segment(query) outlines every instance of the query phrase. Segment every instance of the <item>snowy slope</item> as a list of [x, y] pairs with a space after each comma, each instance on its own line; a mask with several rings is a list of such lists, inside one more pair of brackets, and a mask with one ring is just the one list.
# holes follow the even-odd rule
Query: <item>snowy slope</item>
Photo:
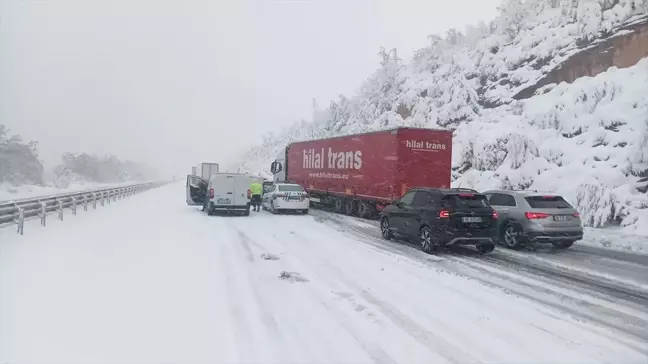
[[[0, 234], [0, 363], [454, 363], [644, 363], [648, 350], [645, 287], [634, 296], [615, 293], [589, 283], [584, 277], [569, 281], [527, 272], [469, 256], [430, 256], [401, 244], [376, 239], [317, 216], [279, 216], [261, 212], [248, 217], [209, 217], [183, 202], [184, 184], [178, 183], [158, 188], [88, 214], [83, 213], [41, 229], [36, 226], [22, 237], [5, 228]], [[145, 209], [166, 200], [165, 209]]]
[[648, 0], [623, 0], [612, 2], [589, 0], [566, 0], [527, 2], [508, 0], [503, 2], [502, 15], [491, 24], [463, 35], [451, 31], [445, 39], [431, 37], [431, 45], [419, 51], [411, 62], [402, 65], [384, 52], [382, 65], [360, 88], [353, 98], [342, 97], [324, 110], [315, 110], [312, 122], [299, 122], [280, 133], [266, 136], [261, 144], [250, 149], [233, 167], [245, 171], [267, 174], [271, 161], [289, 142], [387, 128], [399, 125], [455, 129], [453, 152], [454, 184], [481, 189], [494, 188], [530, 188], [561, 193], [581, 211], [588, 226], [599, 227], [611, 222], [619, 223], [627, 233], [648, 235], [648, 196], [641, 192], [647, 183], [639, 178], [648, 171], [648, 61], [644, 60], [629, 69], [612, 69], [593, 78], [582, 78], [573, 84], [549, 85], [542, 89], [543, 94], [521, 101], [514, 101], [513, 96], [536, 81], [572, 54], [614, 33], [621, 27], [645, 18], [648, 13]]

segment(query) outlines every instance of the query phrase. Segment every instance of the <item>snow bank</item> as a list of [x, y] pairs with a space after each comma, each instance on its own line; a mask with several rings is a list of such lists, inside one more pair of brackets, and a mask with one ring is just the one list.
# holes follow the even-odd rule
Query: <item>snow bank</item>
[[19, 199], [31, 198], [40, 196], [78, 192], [86, 190], [115, 187], [134, 184], [139, 182], [133, 181], [128, 182], [108, 184], [104, 184], [85, 182], [80, 182], [72, 183], [65, 188], [60, 188], [53, 185], [38, 186], [32, 185], [14, 186], [7, 184], [0, 184], [0, 202]]
[[[580, 245], [585, 245], [630, 253], [637, 254], [648, 254], [648, 240], [645, 236], [633, 234], [628, 234], [616, 229], [585, 228], [585, 238], [575, 244]], [[648, 212], [648, 210], [645, 210], [641, 212]]]
[[453, 151], [454, 169], [462, 172], [453, 183], [482, 190], [491, 188], [526, 189], [559, 193], [579, 209], [587, 226], [604, 226], [610, 221], [619, 221], [626, 232], [648, 235], [648, 194], [639, 192], [639, 174], [648, 169], [648, 59], [644, 59], [635, 66], [625, 69], [612, 68], [596, 77], [584, 77], [571, 84], [563, 83], [545, 94], [521, 102], [486, 111], [479, 123], [461, 124], [455, 133]]

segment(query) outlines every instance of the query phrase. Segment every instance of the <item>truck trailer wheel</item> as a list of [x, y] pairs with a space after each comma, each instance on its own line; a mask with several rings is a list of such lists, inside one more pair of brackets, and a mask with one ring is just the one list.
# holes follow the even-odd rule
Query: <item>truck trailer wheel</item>
[[355, 200], [351, 199], [347, 199], [345, 202], [344, 209], [345, 214], [350, 216], [354, 215], [356, 211], [356, 207], [357, 203]]
[[342, 198], [334, 197], [333, 200], [334, 208], [335, 212], [339, 213], [343, 213], [344, 211], [344, 202]]
[[363, 218], [367, 218], [371, 215], [372, 211], [372, 208], [370, 204], [364, 201], [359, 201], [357, 209], [358, 215], [359, 217]]

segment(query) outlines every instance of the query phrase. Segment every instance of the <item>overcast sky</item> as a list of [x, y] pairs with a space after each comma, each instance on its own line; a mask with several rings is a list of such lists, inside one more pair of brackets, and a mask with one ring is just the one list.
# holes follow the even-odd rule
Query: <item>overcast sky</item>
[[147, 162], [165, 173], [186, 174], [196, 163], [212, 161], [225, 163], [269, 131], [277, 130], [301, 118], [310, 120], [312, 98], [323, 107], [340, 94], [351, 94], [378, 67], [378, 47], [397, 48], [402, 58], [408, 59], [414, 50], [427, 45], [427, 35], [494, 18], [499, 0], [307, 0], [303, 1], [251, 0], [0, 0], [0, 121], [26, 138], [39, 141], [41, 158], [45, 160], [47, 169], [53, 168], [62, 152], [112, 153], [123, 159]]

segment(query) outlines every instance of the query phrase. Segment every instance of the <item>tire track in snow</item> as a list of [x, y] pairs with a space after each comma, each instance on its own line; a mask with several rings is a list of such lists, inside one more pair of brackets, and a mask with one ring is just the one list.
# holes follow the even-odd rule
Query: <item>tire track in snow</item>
[[232, 300], [231, 309], [237, 323], [235, 327], [237, 334], [236, 342], [239, 349], [239, 354], [242, 358], [254, 357], [245, 360], [245, 362], [274, 362], [279, 363], [284, 362], [283, 357], [284, 352], [283, 336], [272, 313], [258, 289], [261, 285], [259, 281], [254, 278], [255, 270], [253, 266], [255, 262], [249, 243], [249, 238], [243, 234], [223, 234], [223, 232], [231, 229], [223, 225], [219, 232], [223, 238], [222, 243], [226, 245], [227, 254], [222, 255], [222, 261], [228, 273], [228, 297]]
[[[342, 227], [352, 234], [361, 238], [360, 241], [382, 251], [409, 257], [428, 265], [441, 266], [451, 270], [457, 271], [453, 264], [467, 265], [482, 274], [460, 269], [459, 273], [468, 277], [476, 279], [490, 286], [494, 286], [534, 301], [542, 303], [588, 322], [592, 322], [601, 327], [608, 327], [639, 340], [646, 343], [646, 322], [634, 307], [648, 307], [643, 305], [642, 293], [632, 301], [632, 305], [628, 306], [627, 299], [621, 295], [612, 297], [604, 292], [602, 294], [617, 306], [624, 304], [630, 308], [620, 312], [599, 303], [594, 303], [582, 296], [577, 296], [551, 288], [548, 284], [541, 285], [547, 289], [540, 295], [529, 293], [534, 290], [532, 286], [540, 272], [550, 285], [559, 286], [567, 285], [573, 289], [575, 285], [583, 293], [589, 292], [590, 297], [594, 294], [601, 294], [599, 288], [602, 283], [587, 277], [563, 275], [563, 281], [552, 275], [553, 271], [551, 267], [539, 272], [527, 267], [526, 275], [519, 271], [525, 266], [506, 265], [502, 262], [489, 260], [489, 256], [472, 257], [455, 254], [443, 254], [436, 262], [420, 255], [426, 255], [408, 243], [390, 242], [384, 241], [379, 235], [378, 227], [374, 233], [371, 225], [360, 222], [346, 221], [349, 217], [330, 214], [316, 215], [323, 224], [331, 223]], [[644, 346], [610, 337], [615, 341], [631, 347], [635, 351], [646, 353], [648, 349]], [[623, 324], [618, 322], [616, 315], [628, 318], [628, 310], [636, 315], [629, 315], [633, 322]], [[508, 279], [498, 279], [494, 280], [486, 277], [494, 276], [497, 270], [507, 274]], [[525, 281], [525, 284], [511, 284], [511, 272], [519, 277], [520, 282]], [[547, 293], [557, 298], [554, 302], [543, 297]], [[591, 312], [582, 310], [584, 301]], [[626, 291], [615, 286], [616, 291]], [[601, 317], [602, 311], [609, 314]], [[565, 304], [566, 300], [573, 305]]]
[[[519, 336], [518, 332], [510, 331], [502, 331], [500, 338], [505, 337], [506, 339], [507, 347], [511, 348], [511, 345], [515, 345], [517, 347], [526, 347], [527, 353], [533, 352], [529, 348], [532, 344], [523, 340], [518, 340]], [[454, 331], [452, 325], [448, 326], [436, 321], [432, 317], [433, 324], [430, 326], [446, 333]], [[405, 300], [407, 295], [403, 295], [404, 291], [392, 291], [388, 290], [384, 293], [391, 297], [400, 297]], [[475, 346], [470, 344], [470, 340], [463, 334], [455, 331], [454, 335], [458, 337], [464, 337], [461, 341], [463, 345], [474, 348]], [[426, 308], [422, 308], [414, 311], [417, 313], [417, 318], [422, 318], [429, 317], [428, 312], [433, 309], [426, 310]], [[344, 279], [349, 276], [356, 277], [360, 275], [355, 271], [351, 271], [353, 272], [341, 273], [337, 275], [339, 279]], [[391, 318], [396, 320], [396, 322], [403, 322], [402, 317], [407, 317], [407, 315], [401, 314], [399, 316], [389, 315]], [[483, 308], [485, 306], [487, 307], [488, 305], [481, 305], [478, 298], [469, 301], [477, 307]], [[485, 353], [490, 349], [482, 348], [482, 355], [489, 355], [492, 357], [497, 357], [498, 353], [491, 352], [488, 354]], [[492, 342], [498, 335], [496, 334], [498, 327], [493, 327], [491, 333], [492, 334], [490, 337]], [[415, 330], [405, 324], [407, 326], [403, 329], [411, 334], [414, 333], [415, 335]], [[457, 312], [455, 307], [453, 313], [453, 314], [457, 316], [461, 316], [461, 312]], [[462, 296], [463, 292], [455, 290], [456, 295], [457, 294]], [[424, 337], [429, 330], [423, 329]], [[362, 290], [361, 293], [366, 294], [368, 290]], [[505, 359], [488, 359], [491, 360], [500, 361]], [[564, 320], [564, 318], [555, 317], [558, 320]], [[325, 261], [334, 261], [334, 259], [328, 259]], [[412, 312], [411, 306], [408, 312]], [[469, 361], [473, 362], [477, 359], [469, 360]], [[552, 336], [559, 336], [554, 333]], [[327, 267], [327, 271], [332, 268]], [[383, 290], [385, 290], [386, 286], [383, 286]], [[401, 310], [396, 309], [397, 313]], [[422, 292], [420, 293], [423, 295], [426, 293]], [[404, 279], [403, 282], [407, 282]], [[506, 326], [504, 323], [502, 326]], [[421, 325], [416, 324], [417, 326]], [[415, 338], [419, 338], [418, 336]], [[517, 342], [514, 344], [512, 343]]]
[[[463, 348], [456, 345], [452, 342], [441, 336], [427, 329], [418, 323], [398, 308], [373, 294], [367, 289], [360, 287], [360, 285], [350, 280], [349, 276], [358, 277], [359, 275], [344, 271], [333, 263], [336, 259], [325, 259], [321, 261], [311, 260], [311, 266], [324, 266], [327, 268], [322, 270], [324, 274], [334, 273], [335, 277], [360, 295], [370, 304], [370, 307], [374, 307], [384, 316], [398, 327], [411, 338], [428, 348], [431, 352], [439, 354], [447, 361], [455, 363], [462, 362], [480, 362], [477, 358], [467, 353]], [[432, 317], [427, 315], [430, 319], [437, 323], [432, 327], [437, 327], [440, 331], [449, 332], [454, 332], [457, 337], [463, 335], [455, 330], [452, 327], [437, 321]], [[319, 243], [319, 239], [314, 239], [298, 234], [311, 248]], [[390, 291], [386, 295], [393, 297], [403, 297], [402, 292]], [[420, 309], [416, 312], [422, 317], [426, 315], [427, 309]], [[490, 356], [495, 356], [495, 353], [490, 353]], [[462, 345], [469, 341], [467, 338]]]
[[[345, 329], [347, 333], [353, 337], [356, 342], [367, 355], [374, 363], [395, 364], [397, 362], [378, 346], [368, 343], [357, 331], [350, 323], [345, 320], [336, 320], [337, 323]], [[341, 316], [346, 316], [346, 313], [341, 310], [330, 302], [330, 296], [326, 295], [323, 296], [321, 291], [317, 290], [311, 285], [306, 284], [303, 289], [311, 291], [311, 297], [317, 297], [318, 302], [325, 310], [329, 312], [331, 318], [338, 318]], [[247, 237], [248, 242], [255, 246], [263, 251], [268, 250], [259, 243], [247, 236], [237, 228], [238, 233]], [[278, 246], [283, 246], [281, 241], [287, 239], [281, 239], [275, 234], [271, 235]], [[308, 269], [303, 266], [300, 268], [293, 268], [293, 270], [302, 271], [307, 271], [312, 272], [310, 264]], [[354, 312], [361, 312], [356, 304]], [[366, 314], [374, 320], [376, 318], [369, 313]], [[272, 239], [264, 239], [265, 242]], [[293, 235], [289, 231], [288, 235]], [[284, 262], [288, 259], [282, 259]]]

